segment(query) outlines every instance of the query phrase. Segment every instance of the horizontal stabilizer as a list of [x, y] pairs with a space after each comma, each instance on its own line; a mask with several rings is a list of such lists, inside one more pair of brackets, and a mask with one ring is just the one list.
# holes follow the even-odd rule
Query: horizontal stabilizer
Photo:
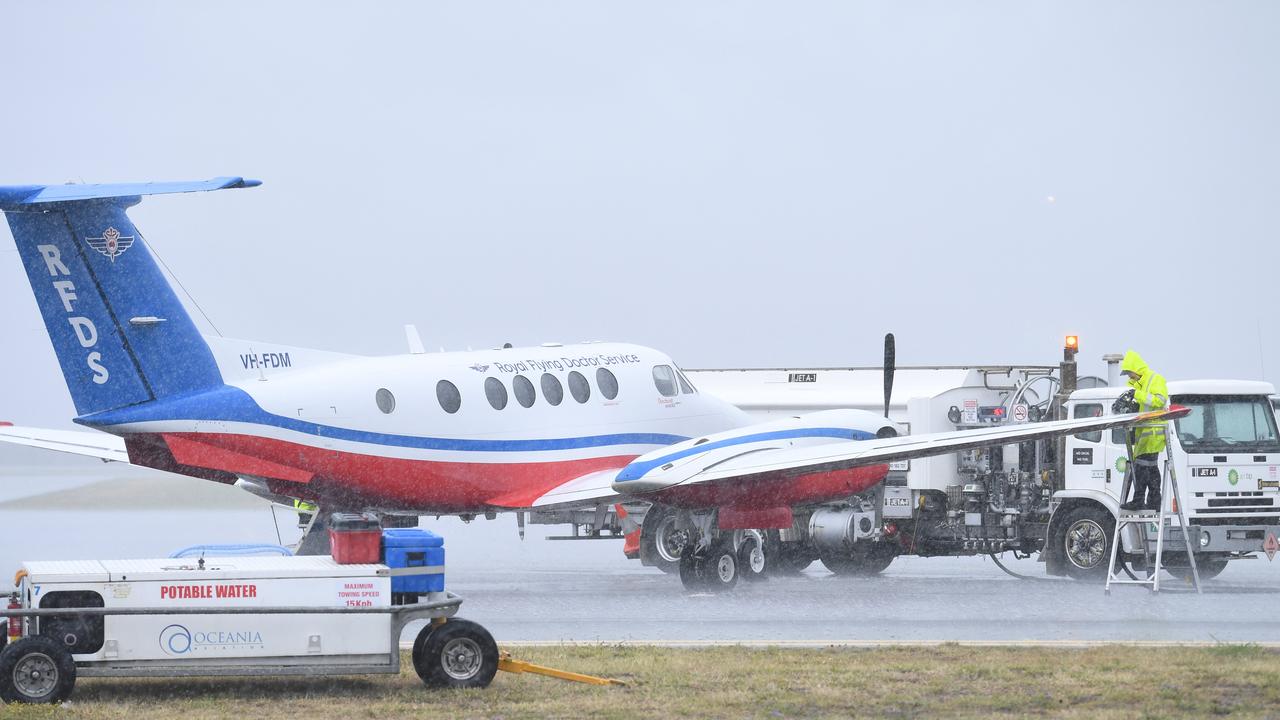
[[29, 205], [99, 199], [134, 197], [148, 195], [180, 193], [254, 187], [260, 185], [262, 181], [235, 177], [219, 177], [204, 181], [130, 183], [112, 184], [82, 184], [15, 186], [0, 186], [0, 209], [10, 210]]
[[0, 443], [7, 443], [99, 458], [103, 460], [128, 463], [129, 459], [123, 438], [96, 431], [64, 430], [16, 426], [1, 426], [0, 431]]

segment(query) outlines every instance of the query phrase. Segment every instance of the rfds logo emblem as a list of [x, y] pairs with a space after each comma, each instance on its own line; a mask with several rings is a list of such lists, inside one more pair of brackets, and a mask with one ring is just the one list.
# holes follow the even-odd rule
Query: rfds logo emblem
[[107, 257], [114, 263], [115, 258], [122, 254], [132, 246], [135, 238], [131, 236], [122, 236], [118, 230], [113, 227], [108, 227], [101, 237], [94, 238], [86, 237], [86, 242], [94, 249]]

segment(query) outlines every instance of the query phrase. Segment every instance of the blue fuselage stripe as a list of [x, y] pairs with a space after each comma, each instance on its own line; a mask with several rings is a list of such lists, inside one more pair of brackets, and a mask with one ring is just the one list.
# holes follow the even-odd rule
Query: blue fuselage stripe
[[634, 462], [625, 467], [616, 478], [616, 482], [640, 479], [654, 468], [694, 455], [703, 453], [720, 448], [752, 443], [801, 438], [829, 438], [839, 440], [865, 440], [872, 439], [876, 436], [869, 432], [848, 428], [828, 427], [824, 428], [800, 428], [751, 434], [696, 445], [649, 460], [641, 462]]
[[300, 419], [276, 415], [265, 411], [244, 391], [227, 385], [213, 391], [163, 400], [77, 418], [78, 423], [104, 429], [112, 426], [145, 422], [184, 421], [210, 421], [241, 422], [280, 428], [317, 437], [383, 446], [431, 450], [487, 452], [521, 452], [567, 450], [615, 446], [656, 445], [663, 446], [687, 440], [686, 436], [658, 433], [630, 433], [561, 438], [507, 439], [483, 439], [424, 437], [372, 432], [320, 424]]

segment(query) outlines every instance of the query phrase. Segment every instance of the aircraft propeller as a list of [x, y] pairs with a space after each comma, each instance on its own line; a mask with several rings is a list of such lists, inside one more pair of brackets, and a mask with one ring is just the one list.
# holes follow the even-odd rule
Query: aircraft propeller
[[895, 347], [895, 341], [893, 333], [886, 333], [884, 341], [884, 361], [883, 365], [884, 383], [884, 414], [885, 418], [889, 418], [889, 412], [890, 402], [896, 366]]

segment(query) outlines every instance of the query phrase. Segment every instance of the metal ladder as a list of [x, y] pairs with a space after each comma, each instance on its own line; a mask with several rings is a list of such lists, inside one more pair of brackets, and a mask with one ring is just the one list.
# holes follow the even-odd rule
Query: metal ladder
[[[1180, 500], [1178, 483], [1172, 463], [1172, 446], [1168, 427], [1161, 428], [1166, 441], [1161, 487], [1161, 502], [1158, 510], [1119, 510], [1114, 529], [1105, 589], [1105, 594], [1110, 595], [1112, 585], [1148, 585], [1153, 593], [1160, 592], [1160, 579], [1163, 560], [1165, 532], [1170, 520], [1167, 508], [1171, 505], [1177, 517], [1196, 593], [1202, 593], [1193, 547], [1194, 540], [1189, 533], [1189, 527]], [[1125, 528], [1130, 525], [1136, 526], [1148, 576], [1142, 579], [1131, 576], [1125, 578], [1118, 575], [1117, 560]], [[1136, 472], [1132, 436], [1127, 436], [1126, 441], [1128, 456], [1120, 498], [1122, 503], [1128, 497]], [[1148, 524], [1156, 522], [1156, 547], [1153, 559], [1149, 546]], [[1126, 572], [1121, 561], [1119, 572]]]

